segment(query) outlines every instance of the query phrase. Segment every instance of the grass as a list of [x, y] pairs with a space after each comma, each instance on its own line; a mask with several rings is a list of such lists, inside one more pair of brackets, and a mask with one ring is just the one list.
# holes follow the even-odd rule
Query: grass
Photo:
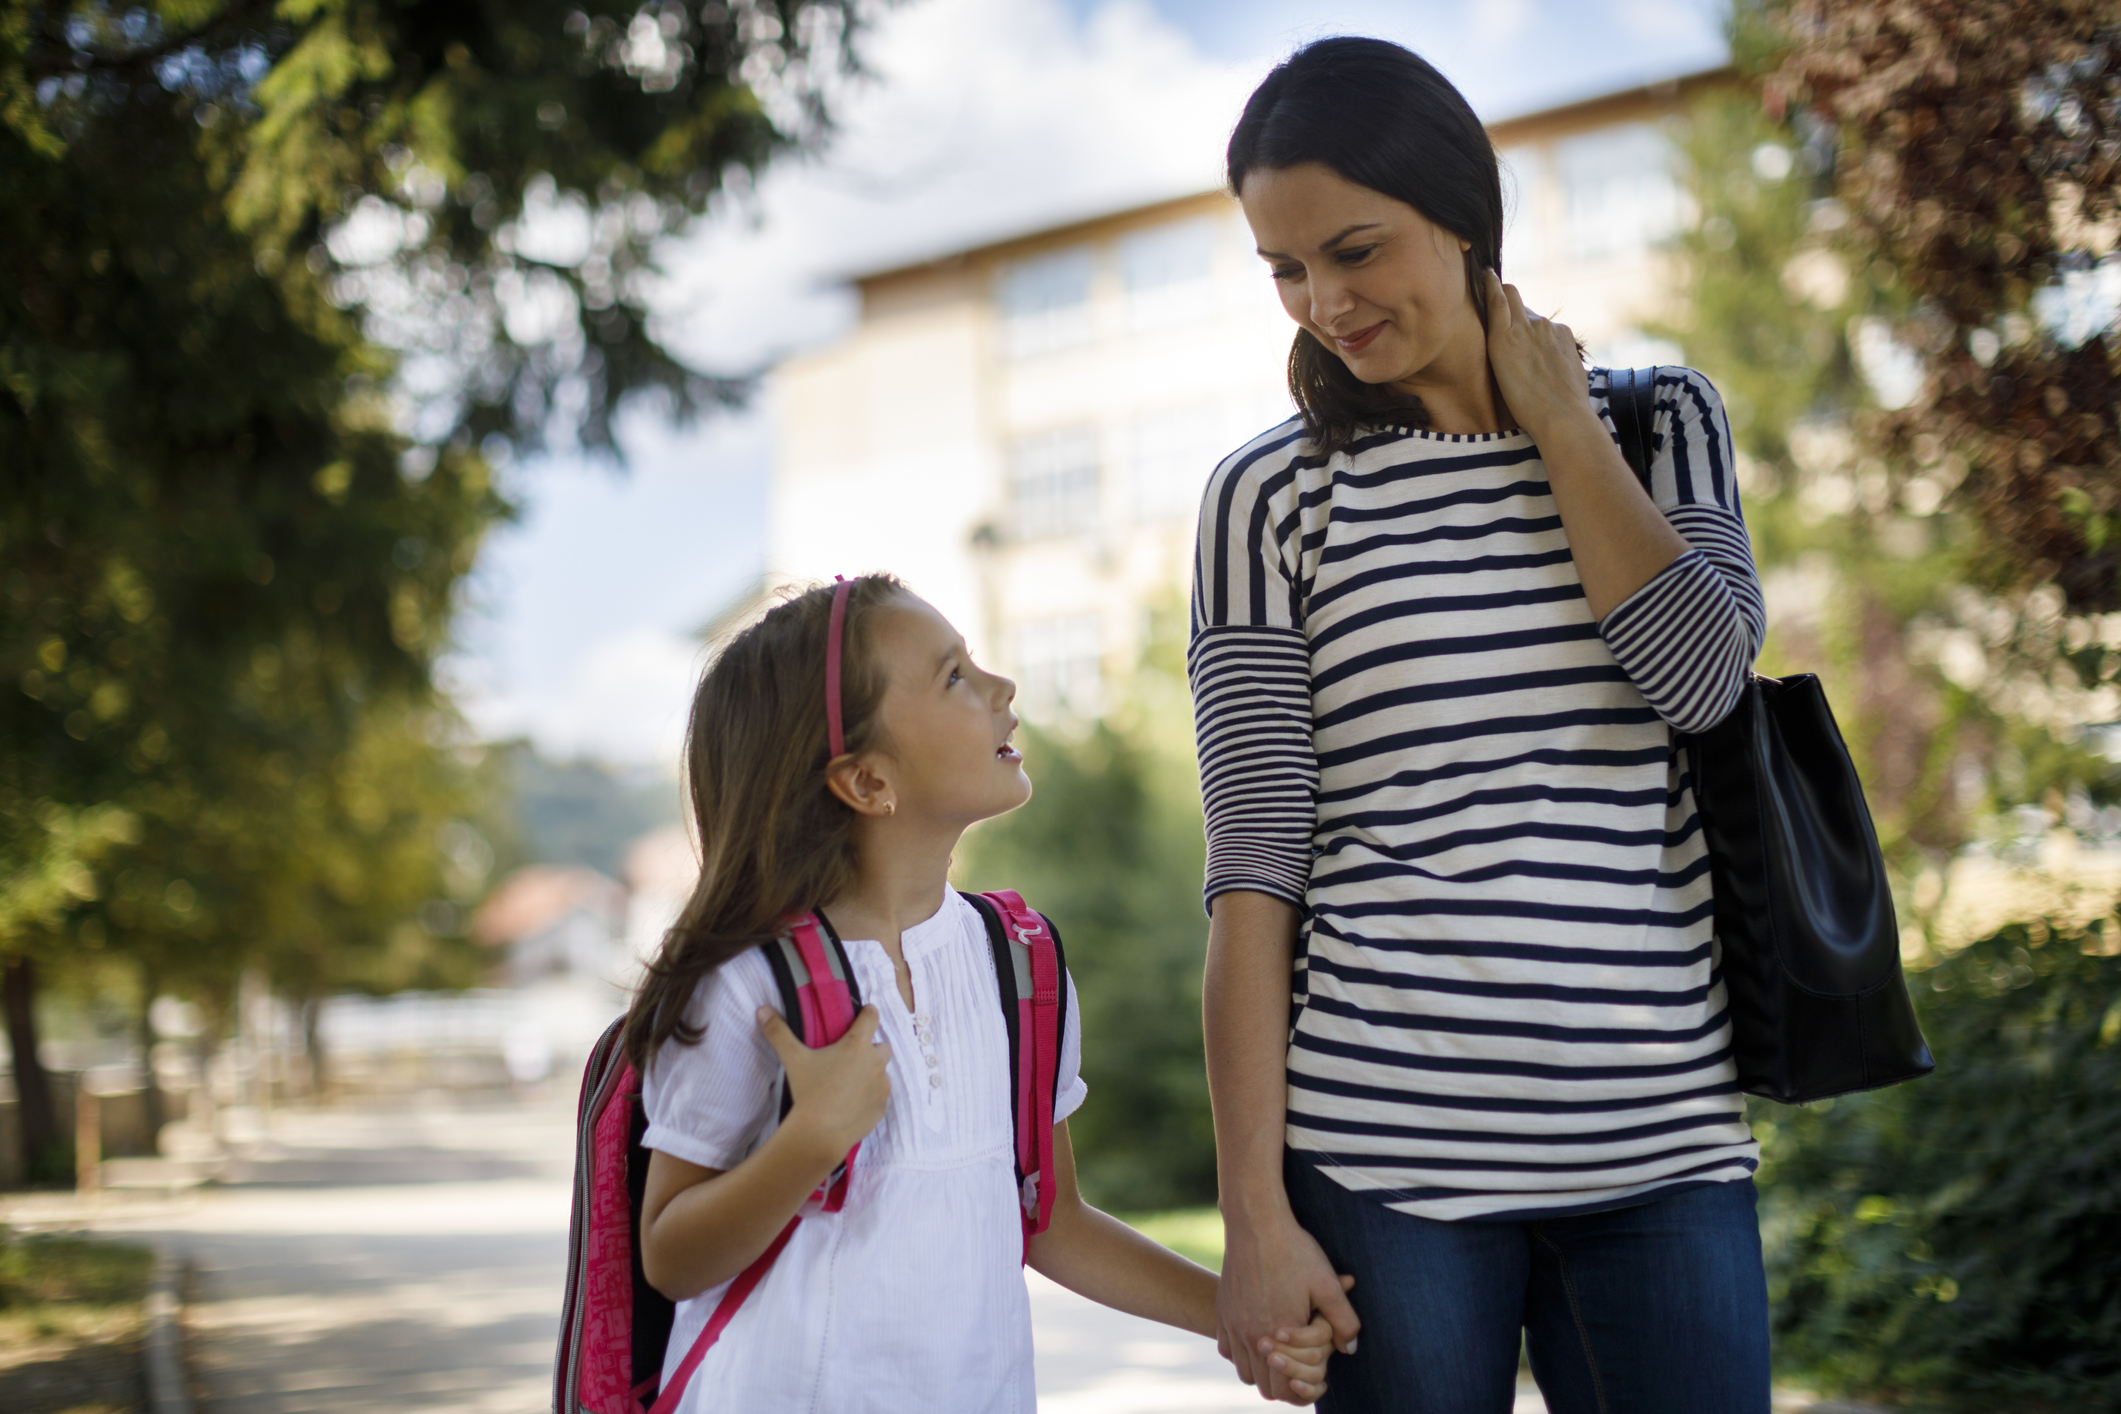
[[1223, 1257], [1224, 1239], [1223, 1220], [1215, 1207], [1200, 1207], [1127, 1217], [1122, 1220], [1153, 1240], [1213, 1270], [1220, 1270]]
[[138, 1408], [141, 1401], [140, 1351], [152, 1254], [143, 1249], [78, 1237], [21, 1235], [0, 1227], [0, 1408], [11, 1414], [116, 1414]]

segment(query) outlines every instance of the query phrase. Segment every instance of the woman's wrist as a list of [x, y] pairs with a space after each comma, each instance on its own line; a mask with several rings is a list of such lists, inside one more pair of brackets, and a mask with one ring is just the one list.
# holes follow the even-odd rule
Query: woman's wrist
[[1540, 460], [1546, 464], [1546, 473], [1552, 476], [1558, 463], [1562, 475], [1568, 475], [1592, 462], [1618, 454], [1606, 425], [1587, 402], [1578, 409], [1567, 409], [1535, 430], [1527, 426], [1525, 432], [1540, 449]]
[[1274, 1173], [1258, 1175], [1249, 1181], [1224, 1182], [1219, 1193], [1218, 1206], [1227, 1229], [1253, 1230], [1281, 1220], [1293, 1220], [1293, 1213], [1278, 1167]]

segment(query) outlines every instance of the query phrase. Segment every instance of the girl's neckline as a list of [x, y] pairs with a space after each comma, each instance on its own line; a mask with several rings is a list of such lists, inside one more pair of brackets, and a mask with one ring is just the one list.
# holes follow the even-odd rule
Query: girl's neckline
[[[906, 926], [899, 937], [901, 954], [909, 957], [917, 953], [928, 951], [949, 936], [947, 929], [939, 927], [953, 911], [951, 907], [955, 890], [946, 890], [945, 897], [935, 913], [920, 921]], [[850, 949], [864, 943], [882, 949], [881, 939], [873, 937], [841, 937], [842, 946]]]

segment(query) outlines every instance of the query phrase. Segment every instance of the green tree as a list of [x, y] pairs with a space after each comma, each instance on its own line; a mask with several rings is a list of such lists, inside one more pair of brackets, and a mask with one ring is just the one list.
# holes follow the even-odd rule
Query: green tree
[[[1887, 453], [1930, 439], [1963, 459], [1967, 470], [1957, 494], [1978, 528], [1982, 580], [2000, 591], [2054, 585], [2072, 616], [2121, 609], [2121, 557], [2114, 548], [2121, 504], [2121, 349], [2111, 303], [2097, 293], [2121, 224], [2121, 20], [2105, 0], [1797, 1], [1768, 11], [1781, 51], [1767, 81], [1770, 101], [1832, 125], [1837, 146], [1836, 189], [1850, 219], [1846, 240], [1901, 295], [1894, 324], [1924, 374], [1910, 405], [1871, 428], [1870, 444]], [[2075, 663], [2092, 681], [2111, 676], [2120, 662], [2101, 641], [2073, 646]]]
[[1763, 1143], [1763, 1213], [1778, 1350], [1785, 1363], [1830, 1388], [1919, 1407], [2021, 1411], [2121, 1409], [2121, 945], [2111, 917], [2088, 931], [2062, 930], [2035, 919], [1973, 944], [1916, 977], [1913, 987], [1922, 1024], [1941, 1061], [1938, 1071], [1920, 1084], [1774, 1111], [1753, 1121]]
[[[1902, 887], [1903, 916], [1920, 923], [1953, 856], [2020, 806], [2112, 794], [2114, 770], [2080, 728], [2115, 715], [2097, 664], [2076, 652], [2099, 639], [2054, 585], [1993, 569], [2002, 535], [1979, 489], [1981, 455], [1932, 405], [1939, 385], [1934, 286], [1955, 280], [1952, 249], [1931, 249], [1919, 278], [1880, 246], [1858, 204], [1881, 170], [1865, 136], [1785, 87], [1714, 94], [1690, 112], [1684, 151], [1701, 222], [1681, 240], [1686, 315], [1669, 331], [1726, 392], [1741, 457], [1747, 512], [1771, 606], [1766, 671], [1820, 671], [1833, 695]], [[2121, 1267], [2110, 1261], [2117, 1168], [2107, 1133], [2114, 1026], [2112, 919], [2085, 934], [2031, 922], [1910, 970], [1910, 985], [1940, 1069], [1922, 1084], [1795, 1109], [1753, 1102], [1779, 1357], [1816, 1384], [1920, 1407], [2117, 1408], [2114, 1324], [2121, 1319]], [[1940, 22], [1935, 7], [1816, 7], [1741, 4], [1733, 50], [1753, 73], [1784, 73], [1798, 50], [1842, 85], [1878, 54], [1875, 29]], [[1935, 97], [1916, 64], [1871, 77], [1879, 94], [1913, 82], [1914, 96], [1899, 117], [1874, 115], [1902, 141], [1936, 118], [1910, 117]], [[1821, 35], [1847, 40], [1829, 62]]]
[[[293, 842], [320, 845], [359, 813], [343, 767], [398, 718], [435, 709], [431, 670], [484, 529], [507, 511], [489, 467], [556, 432], [611, 451], [615, 411], [644, 394], [680, 413], [740, 396], [746, 381], [687, 370], [665, 352], [647, 315], [656, 243], [728, 184], [821, 130], [832, 82], [852, 64], [853, 6], [835, 3], [457, 5], [366, 0], [59, 0], [0, 8], [0, 368], [0, 957], [27, 1145], [41, 1162], [57, 1143], [35, 1051], [37, 969], [66, 965], [88, 920], [151, 970], [220, 979], [276, 947], [342, 949], [373, 933], [375, 919], [313, 904], [345, 888], [309, 889]], [[407, 738], [423, 779], [446, 782], [449, 742]], [[394, 862], [381, 846], [353, 851], [374, 886]]]
[[978, 828], [967, 840], [960, 872], [967, 888], [1014, 888], [1056, 921], [1082, 1008], [1083, 1070], [1090, 1098], [1070, 1123], [1085, 1191], [1107, 1207], [1139, 1211], [1214, 1200], [1215, 1161], [1201, 1040], [1200, 987], [1207, 926], [1199, 895], [1205, 848], [1188, 697], [1174, 644], [1159, 641], [1128, 686], [1126, 699], [1078, 736], [1024, 729], [1025, 753], [1036, 796], [1026, 809]]
[[658, 772], [625, 772], [588, 759], [557, 761], [545, 757], [528, 741], [514, 741], [498, 746], [513, 808], [516, 848], [526, 862], [585, 865], [617, 878], [627, 845], [645, 832], [681, 821], [682, 802], [679, 784]]
[[[1942, 437], [1926, 434], [1880, 446], [1880, 428], [1902, 415], [1883, 406], [1858, 354], [1896, 324], [1910, 299], [1896, 272], [1867, 260], [1836, 190], [1843, 161], [1832, 130], [1801, 109], [1772, 113], [1755, 85], [1709, 92], [1690, 109], [1680, 140], [1687, 182], [1702, 219], [1677, 241], [1683, 276], [1679, 318], [1662, 329], [1723, 389], [1732, 420], [1749, 523], [1771, 610], [1763, 672], [1818, 672], [1826, 682], [1868, 792], [1886, 854], [1904, 881], [1940, 874], [1966, 842], [2016, 806], [2114, 790], [2113, 768], [2077, 730], [2111, 712], [2073, 668], [2029, 647], [2054, 628], [2053, 603], [1985, 588], [1973, 563], [1981, 541], [1975, 518], [1952, 494], [1968, 464]], [[1774, 31], [1749, 12], [1735, 46], [1741, 56], [1771, 48]], [[1935, 887], [1903, 891], [1903, 905], [1936, 900]]]

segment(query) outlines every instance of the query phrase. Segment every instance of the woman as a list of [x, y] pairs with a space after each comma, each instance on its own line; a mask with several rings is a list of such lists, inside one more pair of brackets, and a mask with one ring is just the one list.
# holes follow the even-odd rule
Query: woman
[[1277, 67], [1249, 100], [1229, 145], [1228, 176], [1297, 332], [1289, 379], [1302, 414], [1238, 450], [1214, 474], [1203, 506], [1190, 653], [1209, 832], [1206, 1028], [1227, 1243], [1218, 1321], [1243, 1377], [1281, 1393], [1260, 1341], [1324, 1312], [1341, 1341], [1322, 1408], [1482, 1414], [1510, 1409], [1521, 1342], [1556, 1414], [1750, 1414], [1768, 1409], [1766, 1303], [1751, 1178], [1758, 1152], [1743, 1120], [1711, 930], [1710, 881], [1685, 754], [1674, 735], [1709, 727], [1733, 706], [1765, 628], [1719, 400], [1700, 374], [1667, 368], [1657, 380], [1652, 495], [1645, 495], [1616, 448], [1601, 372], [1585, 373], [1571, 332], [1531, 313], [1500, 279], [1502, 206], [1493, 147], [1460, 94], [1421, 58], [1380, 40], [1327, 39]]

